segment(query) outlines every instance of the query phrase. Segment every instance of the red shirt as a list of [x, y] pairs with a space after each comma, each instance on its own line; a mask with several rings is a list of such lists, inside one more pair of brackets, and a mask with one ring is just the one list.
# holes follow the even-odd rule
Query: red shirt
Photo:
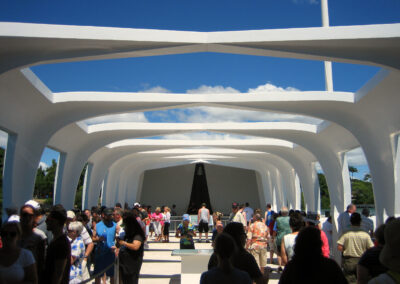
[[322, 243], [322, 253], [324, 257], [329, 258], [330, 254], [329, 243], [326, 235], [324, 231], [320, 230]]

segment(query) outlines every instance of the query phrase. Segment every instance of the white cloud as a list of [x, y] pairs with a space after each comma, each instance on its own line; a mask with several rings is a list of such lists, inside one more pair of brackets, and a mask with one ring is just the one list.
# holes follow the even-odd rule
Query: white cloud
[[103, 123], [120, 122], [148, 122], [147, 118], [145, 117], [144, 113], [140, 112], [137, 112], [133, 113], [127, 113], [112, 115], [100, 116], [82, 121], [88, 125], [90, 125]]
[[163, 87], [159, 86], [155, 86], [155, 87], [148, 88], [142, 91], [142, 92], [153, 93], [170, 93], [171, 91]]
[[209, 86], [203, 85], [196, 89], [193, 89], [187, 90], [187, 93], [190, 94], [197, 93], [195, 94], [200, 94], [219, 93], [240, 93], [240, 91], [235, 89], [231, 87], [215, 86]]
[[266, 83], [265, 85], [261, 85], [255, 88], [254, 89], [250, 88], [248, 90], [249, 93], [268, 92], [274, 91], [285, 92], [296, 91], [300, 91], [297, 89], [292, 87], [288, 87], [284, 88], [282, 87], [276, 86], [270, 83]]
[[347, 156], [348, 164], [351, 166], [362, 166], [367, 165], [367, 161], [365, 157], [364, 153], [361, 147], [357, 148], [347, 152]]
[[46, 170], [49, 166], [45, 163], [41, 161], [39, 164], [38, 169], [40, 167], [44, 170]]
[[0, 147], [4, 148], [5, 149], [7, 145], [7, 142], [8, 136], [6, 132], [0, 131]]

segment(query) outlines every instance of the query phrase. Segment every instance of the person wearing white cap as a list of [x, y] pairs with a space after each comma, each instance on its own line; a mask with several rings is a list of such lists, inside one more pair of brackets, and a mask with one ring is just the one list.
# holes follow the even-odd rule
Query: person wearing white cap
[[40, 209], [40, 205], [36, 202], [31, 200], [24, 205], [20, 208], [20, 221], [22, 232], [21, 238], [18, 243], [19, 247], [30, 250], [35, 258], [37, 265], [37, 273], [40, 284], [43, 276], [44, 267], [45, 259], [45, 254], [46, 240], [34, 231], [35, 225], [35, 218], [38, 214], [38, 209]]

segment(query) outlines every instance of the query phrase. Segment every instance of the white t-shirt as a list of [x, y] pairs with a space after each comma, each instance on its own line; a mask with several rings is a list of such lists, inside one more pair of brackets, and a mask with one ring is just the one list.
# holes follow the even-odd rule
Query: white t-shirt
[[171, 216], [170, 212], [167, 212], [163, 214], [164, 216], [164, 220], [166, 223], [170, 223], [170, 218]]
[[19, 255], [17, 259], [12, 265], [7, 267], [0, 265], [0, 277], [1, 281], [0, 282], [8, 283], [13, 282], [19, 282], [23, 280], [25, 276], [24, 273], [24, 268], [29, 266], [35, 263], [35, 260], [31, 252], [31, 251], [22, 248]]
[[297, 236], [297, 233], [296, 235], [290, 234], [288, 234], [283, 237], [285, 249], [288, 257], [288, 260], [291, 260], [294, 254], [294, 247]]

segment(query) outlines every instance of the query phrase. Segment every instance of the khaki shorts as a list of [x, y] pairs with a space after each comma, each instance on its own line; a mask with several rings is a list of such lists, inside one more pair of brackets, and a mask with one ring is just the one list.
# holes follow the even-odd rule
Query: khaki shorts
[[254, 257], [259, 267], [265, 267], [267, 264], [267, 249], [265, 248], [261, 248], [263, 249], [250, 249], [250, 252]]

